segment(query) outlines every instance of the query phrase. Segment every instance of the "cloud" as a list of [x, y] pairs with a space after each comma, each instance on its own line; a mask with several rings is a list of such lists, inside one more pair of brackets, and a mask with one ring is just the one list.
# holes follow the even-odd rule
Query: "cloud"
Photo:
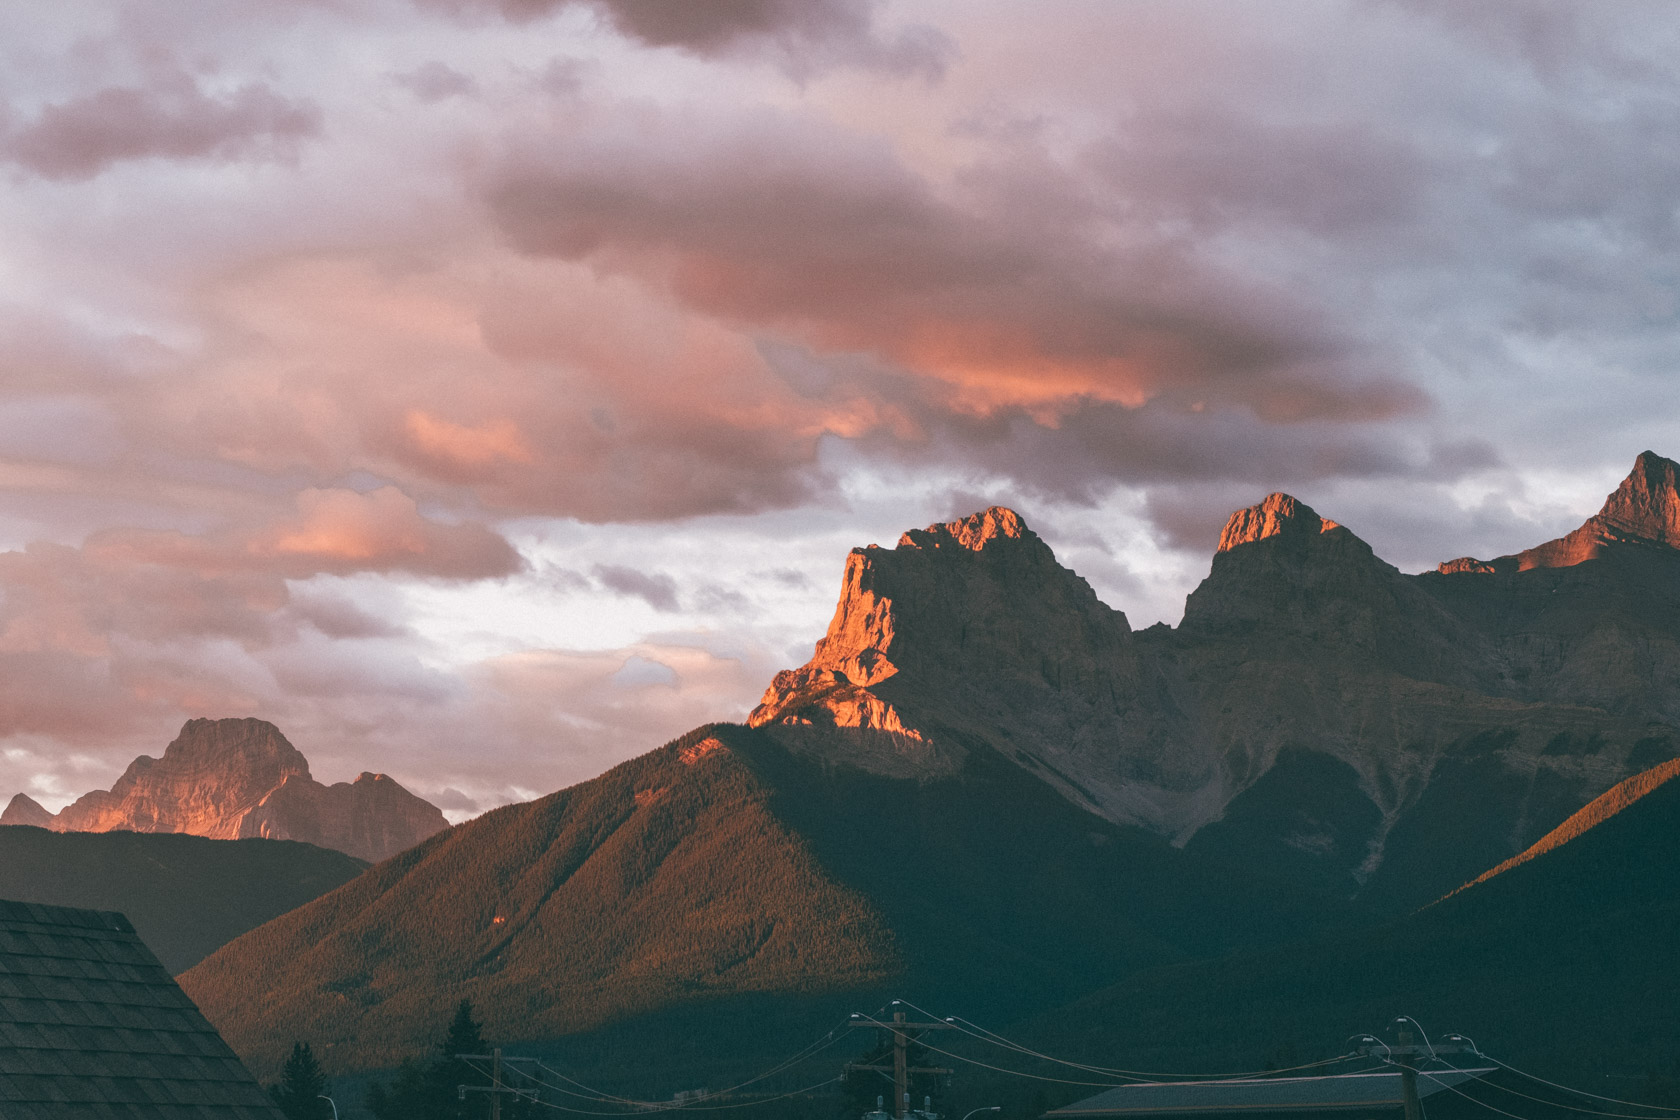
[[423, 103], [431, 104], [452, 98], [468, 96], [478, 92], [478, 84], [472, 77], [453, 68], [441, 60], [432, 59], [411, 71], [395, 75], [394, 80], [407, 88]]
[[577, 137], [558, 159], [513, 153], [487, 192], [492, 211], [510, 244], [525, 253], [588, 263], [602, 273], [634, 276], [694, 309], [746, 329], [790, 336], [824, 352], [860, 352], [957, 389], [953, 404], [975, 414], [1018, 403], [1052, 419], [1089, 398], [1137, 406], [1170, 392], [1245, 407], [1265, 420], [1382, 420], [1416, 410], [1424, 396], [1417, 387], [1367, 369], [1358, 351], [1281, 292], [1261, 289], [1199, 257], [1192, 245], [1152, 232], [1154, 224], [1117, 221], [1071, 180], [1069, 169], [1045, 160], [970, 168], [962, 198], [937, 190], [882, 146], [772, 115], [719, 130], [675, 114], [630, 146], [606, 137]]
[[1513, 551], [1590, 512], [1639, 449], [1680, 447], [1671, 401], [1680, 251], [1680, 120], [1671, 94], [1675, 23], [1653, 4], [1457, 6], [1430, 0], [1351, 0], [1295, 10], [1230, 2], [1050, 5], [1010, 22], [985, 5], [567, 0], [138, 7], [96, 3], [0, 9], [0, 158], [11, 171], [0, 335], [0, 633], [0, 741], [29, 756], [4, 774], [100, 786], [132, 755], [164, 744], [184, 714], [272, 716], [331, 774], [375, 766], [477, 805], [575, 780], [699, 721], [746, 710], [773, 669], [802, 660], [823, 625], [846, 547], [1001, 498], [1020, 502], [1133, 618], [1173, 616], [1228, 511], [1284, 488], [1351, 525], [1397, 563]]
[[442, 524], [422, 516], [414, 499], [393, 486], [384, 486], [364, 494], [342, 489], [309, 488], [297, 496], [298, 517], [278, 525], [246, 546], [253, 556], [277, 561], [280, 569], [312, 574], [319, 572], [400, 571], [452, 579], [486, 579], [512, 574], [524, 566], [516, 551], [498, 534], [478, 524]]
[[70, 100], [45, 106], [32, 122], [4, 136], [0, 148], [15, 163], [49, 180], [92, 179], [117, 162], [147, 159], [219, 161], [289, 158], [300, 141], [320, 133], [322, 112], [310, 102], [285, 98], [263, 83], [248, 83], [219, 96], [207, 95], [190, 75], [172, 72], [142, 87], [108, 87]]
[[613, 565], [597, 565], [593, 570], [593, 575], [604, 588], [620, 595], [640, 599], [658, 611], [673, 612], [679, 609], [675, 582], [669, 576], [657, 573], [648, 573], [632, 568]]
[[515, 23], [528, 23], [567, 8], [585, 7], [606, 20], [616, 31], [646, 46], [674, 48], [703, 57], [770, 57], [798, 77], [832, 66], [843, 65], [935, 78], [942, 74], [954, 51], [950, 39], [929, 26], [912, 26], [887, 35], [875, 25], [876, 0], [709, 0], [703, 4], [684, 0], [416, 0], [422, 6], [462, 16], [491, 12]]

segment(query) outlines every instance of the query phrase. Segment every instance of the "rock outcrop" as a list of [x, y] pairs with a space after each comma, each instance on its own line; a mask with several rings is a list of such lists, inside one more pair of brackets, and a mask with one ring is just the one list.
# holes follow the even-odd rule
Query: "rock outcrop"
[[54, 816], [20, 793], [8, 808], [4, 824], [34, 824], [63, 832], [135, 831], [190, 834], [217, 839], [252, 837], [301, 840], [375, 862], [389, 857], [448, 827], [442, 812], [383, 774], [363, 773], [353, 782], [325, 786], [311, 778], [307, 760], [272, 724], [256, 719], [189, 720], [161, 757], [140, 756], [109, 790], [88, 792]]
[[51, 827], [53, 815], [37, 802], [24, 793], [17, 793], [0, 816], [0, 825], [20, 825], [42, 827]]
[[791, 747], [893, 777], [935, 777], [959, 771], [968, 750], [980, 745], [999, 750], [1089, 808], [1114, 818], [1151, 818], [1162, 812], [1159, 789], [1201, 784], [1200, 762], [1169, 754], [1133, 756], [1122, 781], [1087, 781], [1089, 757], [1117, 738], [1142, 689], [1133, 634], [1124, 615], [1102, 603], [1084, 579], [1059, 565], [1049, 547], [1012, 511], [996, 507], [970, 517], [904, 534], [894, 549], [855, 548], [848, 557], [839, 603], [826, 635], [805, 667], [778, 674], [747, 722], [770, 730]]
[[[1230, 517], [1208, 577], [1188, 598], [1183, 624], [1135, 633], [1010, 510], [998, 509], [905, 535], [895, 549], [859, 548], [850, 555], [834, 620], [806, 666], [779, 673], [748, 721], [802, 753], [886, 775], [930, 780], [960, 772], [975, 750], [991, 750], [1031, 772], [1089, 811], [1238, 859], [1300, 860], [1358, 890], [1385, 891], [1418, 903], [1517, 852], [1619, 779], [1680, 752], [1680, 555], [1674, 464], [1647, 453], [1601, 513], [1570, 538], [1596, 544], [1550, 549], [1548, 565], [1462, 561], [1448, 574], [1405, 575], [1381, 559], [1355, 533], [1280, 493]], [[1444, 836], [1463, 849], [1457, 868], [1425, 854]]]
[[1599, 513], [1565, 536], [1525, 551], [1490, 561], [1461, 558], [1443, 563], [1438, 570], [1443, 574], [1475, 573], [1486, 574], [1574, 566], [1603, 556], [1617, 548], [1636, 547], [1680, 548], [1680, 464], [1647, 450], [1639, 455], [1631, 473], [1607, 499]]

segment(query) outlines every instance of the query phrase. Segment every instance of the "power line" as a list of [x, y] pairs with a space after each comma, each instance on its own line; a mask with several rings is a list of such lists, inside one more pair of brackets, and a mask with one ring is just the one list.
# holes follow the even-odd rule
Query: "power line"
[[1630, 1101], [1593, 1093], [1556, 1083], [1518, 1069], [1496, 1058], [1482, 1054], [1488, 1060], [1513, 1073], [1544, 1085], [1583, 1097], [1639, 1108], [1643, 1108], [1668, 1113], [1680, 1113], [1680, 1108]]
[[[709, 1111], [751, 1107], [783, 1100], [811, 1092], [840, 1080], [838, 1076], [802, 1088], [751, 1101], [738, 1101], [720, 1105], [691, 1105], [685, 1102], [649, 1102], [632, 1105], [634, 1113], [614, 1112], [576, 1108], [544, 1101], [539, 1098], [529, 1098], [542, 1107], [581, 1115], [620, 1117], [634, 1114], [670, 1111]], [[538, 1084], [548, 1088], [555, 1088], [538, 1079]]]
[[919, 1045], [927, 1049], [962, 1062], [1013, 1076], [1039, 1081], [1085, 1087], [1108, 1088], [1122, 1088], [1125, 1082], [1098, 1082], [1080, 1081], [1030, 1073], [993, 1064], [946, 1050], [925, 1041], [920, 1041]]
[[[1328, 1059], [1296, 1066], [1240, 1073], [1190, 1074], [1142, 1071], [1092, 1065], [1059, 1058], [1034, 1050], [960, 1016], [955, 1016], [946, 1020], [959, 1025], [960, 1030], [982, 1041], [1032, 1057], [1092, 1073], [1107, 1074], [1140, 1081], [1168, 1080], [1216, 1080], [1239, 1079], [1316, 1068], [1360, 1057], [1359, 1053], [1351, 1052]], [[899, 1001], [928, 1016], [934, 1014], [908, 1001]]]
[[[1662, 1120], [1654, 1117], [1647, 1113], [1624, 1113], [1603, 1111], [1580, 1107], [1542, 1098], [1487, 1080], [1484, 1084], [1503, 1092], [1552, 1107], [1593, 1116], [1612, 1117], [1618, 1120]], [[1635, 1107], [1661, 1107], [1659, 1106], [1635, 1105]]]
[[[1529, 1120], [1529, 1118], [1498, 1108], [1461, 1091], [1455, 1087], [1442, 1081], [1426, 1071], [1417, 1071], [1422, 1075], [1435, 1082], [1439, 1087], [1466, 1099], [1479, 1106], [1514, 1120]], [[1384, 1059], [1389, 1065], [1399, 1065], [1397, 1063]]]
[[[530, 1061], [539, 1068], [584, 1091], [580, 1093], [551, 1083], [536, 1075], [522, 1070], [515, 1070], [522, 1076], [545, 1088], [594, 1103], [618, 1105], [642, 1112], [668, 1111], [676, 1109], [704, 1111], [719, 1108], [739, 1107], [762, 1102], [746, 1102], [723, 1106], [703, 1106], [667, 1101], [640, 1100], [607, 1093], [579, 1081], [537, 1059], [521, 1059]], [[798, 1065], [838, 1042], [848, 1020], [770, 1068], [726, 1089], [717, 1090], [713, 1096], [733, 1093]], [[623, 1115], [618, 1112], [603, 1112], [580, 1109], [540, 1102], [549, 1107], [592, 1115]], [[811, 1090], [801, 1089], [769, 1099], [780, 1099]], [[817, 1084], [816, 1088], [840, 1079], [836, 1077]], [[469, 1066], [482, 1074], [486, 1072], [469, 1062]]]

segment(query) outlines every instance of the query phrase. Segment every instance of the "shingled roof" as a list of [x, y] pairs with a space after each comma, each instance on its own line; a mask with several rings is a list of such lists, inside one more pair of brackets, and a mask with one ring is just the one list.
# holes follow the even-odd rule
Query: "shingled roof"
[[120, 914], [0, 900], [0, 1119], [19, 1120], [284, 1120], [268, 1096]]

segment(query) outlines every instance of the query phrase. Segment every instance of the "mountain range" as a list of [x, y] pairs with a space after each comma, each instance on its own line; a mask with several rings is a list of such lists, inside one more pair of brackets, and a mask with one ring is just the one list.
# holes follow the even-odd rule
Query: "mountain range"
[[135, 759], [110, 790], [90, 791], [54, 815], [25, 794], [17, 793], [0, 816], [0, 825], [31, 825], [61, 832], [112, 832], [185, 833], [219, 840], [252, 837], [299, 840], [377, 863], [448, 827], [442, 812], [383, 774], [364, 772], [353, 782], [324, 785], [311, 777], [308, 761], [271, 722], [249, 719], [190, 719], [158, 759], [143, 755]]
[[[334, 1069], [376, 1068], [425, 1046], [441, 1008], [470, 997], [502, 1040], [672, 1039], [660, 1076], [678, 1079], [764, 1058], [747, 1037], [775, 1038], [775, 1025], [910, 990], [1004, 1023], [1052, 1006], [1098, 1031], [1147, 991], [1162, 1038], [1183, 1037], [1194, 1007], [1172, 991], [1214, 993], [1221, 960], [1250, 960], [1276, 983], [1373, 931], [1481, 926], [1496, 946], [1521, 935], [1501, 914], [1537, 913], [1572, 849], [1648, 815], [1625, 810], [1414, 916], [1408, 915], [1525, 852], [1609, 789], [1680, 754], [1680, 504], [1674, 463], [1647, 451], [1601, 512], [1571, 535], [1509, 558], [1453, 561], [1422, 575], [1401, 574], [1347, 528], [1280, 493], [1234, 515], [1180, 625], [1135, 631], [1010, 510], [997, 508], [850, 553], [834, 620], [806, 666], [778, 674], [745, 725], [709, 725], [575, 788], [494, 812], [427, 840], [215, 952], [181, 982], [255, 1068], [272, 1071], [295, 1039], [310, 1039]], [[1549, 903], [1555, 924], [1597, 922], [1599, 896], [1582, 886], [1589, 910]], [[1539, 884], [1521, 905], [1486, 904], [1515, 884]], [[1518, 1017], [1536, 1006], [1516, 1001], [1481, 1013]], [[1372, 976], [1346, 970], [1344, 997]]]

